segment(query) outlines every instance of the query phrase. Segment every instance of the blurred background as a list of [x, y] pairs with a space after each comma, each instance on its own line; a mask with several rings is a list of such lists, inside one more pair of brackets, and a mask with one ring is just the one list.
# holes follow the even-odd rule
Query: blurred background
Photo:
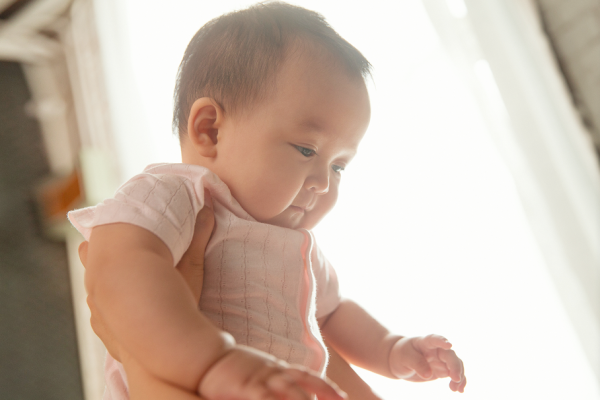
[[[345, 172], [338, 205], [315, 230], [316, 238], [339, 274], [344, 295], [355, 299], [393, 330], [404, 335], [445, 334], [465, 363], [468, 383], [464, 394], [451, 393], [445, 381], [423, 384], [389, 380], [358, 370], [384, 399], [600, 399], [600, 0], [373, 0], [369, 1], [299, 0], [292, 3], [321, 12], [342, 36], [361, 50], [375, 68], [369, 87], [373, 110], [371, 124], [357, 157]], [[82, 238], [64, 220], [67, 210], [99, 202], [151, 162], [180, 162], [178, 141], [171, 131], [172, 94], [177, 67], [188, 41], [200, 26], [220, 14], [251, 5], [251, 1], [151, 0], [0, 0], [0, 399], [98, 399], [102, 398], [104, 348], [89, 327], [82, 268], [75, 251]]]

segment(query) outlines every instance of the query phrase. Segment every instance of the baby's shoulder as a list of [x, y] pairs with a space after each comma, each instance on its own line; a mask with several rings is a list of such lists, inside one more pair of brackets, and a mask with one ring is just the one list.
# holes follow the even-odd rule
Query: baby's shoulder
[[145, 168], [143, 172], [134, 176], [122, 185], [117, 191], [115, 197], [117, 199], [122, 198], [133, 199], [145, 204], [152, 204], [156, 207], [162, 206], [179, 207], [182, 202], [188, 203], [203, 199], [204, 188], [215, 180], [214, 174], [206, 168], [200, 166], [184, 164], [152, 164]]
[[201, 191], [206, 187], [212, 186], [221, 182], [219, 178], [211, 171], [204, 167], [197, 165], [166, 163], [160, 164], [152, 164], [146, 167], [142, 173], [134, 176], [122, 185], [117, 192], [136, 190], [142, 188], [153, 190], [179, 191], [184, 188], [190, 191]]
[[195, 182], [204, 182], [208, 180], [220, 180], [212, 171], [202, 166], [189, 164], [175, 163], [161, 163], [159, 164], [151, 164], [146, 167], [141, 174], [137, 175], [136, 177], [152, 176], [154, 179], [166, 182], [184, 182], [188, 181]]
[[222, 205], [234, 214], [243, 219], [252, 219], [233, 197], [228, 187], [214, 172], [202, 166], [187, 164], [164, 164], [152, 164], [145, 168], [143, 172], [135, 176], [118, 189], [116, 197], [122, 196], [136, 199], [145, 204], [149, 204], [154, 207], [163, 208], [193, 207], [195, 214], [203, 207], [204, 203], [205, 192], [209, 192], [213, 201]]

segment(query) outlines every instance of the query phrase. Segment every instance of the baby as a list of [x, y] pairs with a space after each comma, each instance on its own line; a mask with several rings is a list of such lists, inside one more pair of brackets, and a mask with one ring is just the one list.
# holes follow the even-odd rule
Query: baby
[[[328, 356], [322, 337], [348, 362], [392, 378], [425, 381], [450, 376], [450, 389], [463, 392], [466, 382], [461, 362], [446, 339], [437, 335], [409, 338], [392, 334], [355, 303], [340, 296], [335, 272], [315, 243], [310, 231], [335, 205], [343, 169], [351, 162], [370, 121], [370, 106], [365, 80], [371, 66], [361, 53], [339, 36], [318, 13], [275, 1], [222, 16], [201, 27], [189, 44], [179, 68], [175, 97], [174, 127], [179, 131], [183, 164], [153, 164], [119, 188], [114, 198], [93, 207], [70, 212], [69, 219], [88, 241], [86, 288], [99, 313], [123, 349], [156, 381], [176, 388], [206, 399], [304, 399], [315, 393], [321, 400], [344, 398], [324, 377]], [[173, 267], [192, 242], [197, 215], [207, 202], [206, 192], [211, 193], [216, 225], [206, 249], [203, 291], [198, 305]], [[108, 355], [106, 399], [125, 399], [129, 396], [127, 378], [121, 365]]]

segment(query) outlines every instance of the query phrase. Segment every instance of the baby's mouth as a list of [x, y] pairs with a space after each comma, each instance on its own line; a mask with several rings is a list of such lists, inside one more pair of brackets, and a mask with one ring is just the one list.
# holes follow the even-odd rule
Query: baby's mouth
[[310, 212], [313, 208], [315, 206], [316, 200], [317, 199], [313, 198], [307, 203], [303, 203], [306, 204], [301, 206], [297, 205], [291, 205], [290, 208], [294, 210], [294, 211], [306, 213], [306, 212]]
[[293, 212], [304, 213], [306, 211], [304, 207], [297, 206], [293, 205], [289, 206], [289, 207]]

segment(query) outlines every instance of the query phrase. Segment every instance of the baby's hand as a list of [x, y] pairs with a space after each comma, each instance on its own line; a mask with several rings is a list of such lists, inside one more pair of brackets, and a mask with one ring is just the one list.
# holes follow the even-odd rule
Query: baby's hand
[[246, 400], [308, 400], [315, 397], [311, 395], [315, 393], [320, 400], [343, 400], [348, 398], [335, 384], [300, 366], [292, 366], [270, 355], [248, 347], [238, 345], [213, 365], [204, 376], [199, 386], [199, 394], [204, 398], [211, 400], [227, 399]]
[[464, 392], [466, 381], [463, 363], [451, 349], [452, 345], [443, 336], [433, 335], [418, 337], [403, 338], [396, 342], [390, 353], [389, 363], [392, 372], [396, 377], [415, 382], [431, 381], [440, 378], [450, 377], [451, 381], [449, 386], [452, 391]]

